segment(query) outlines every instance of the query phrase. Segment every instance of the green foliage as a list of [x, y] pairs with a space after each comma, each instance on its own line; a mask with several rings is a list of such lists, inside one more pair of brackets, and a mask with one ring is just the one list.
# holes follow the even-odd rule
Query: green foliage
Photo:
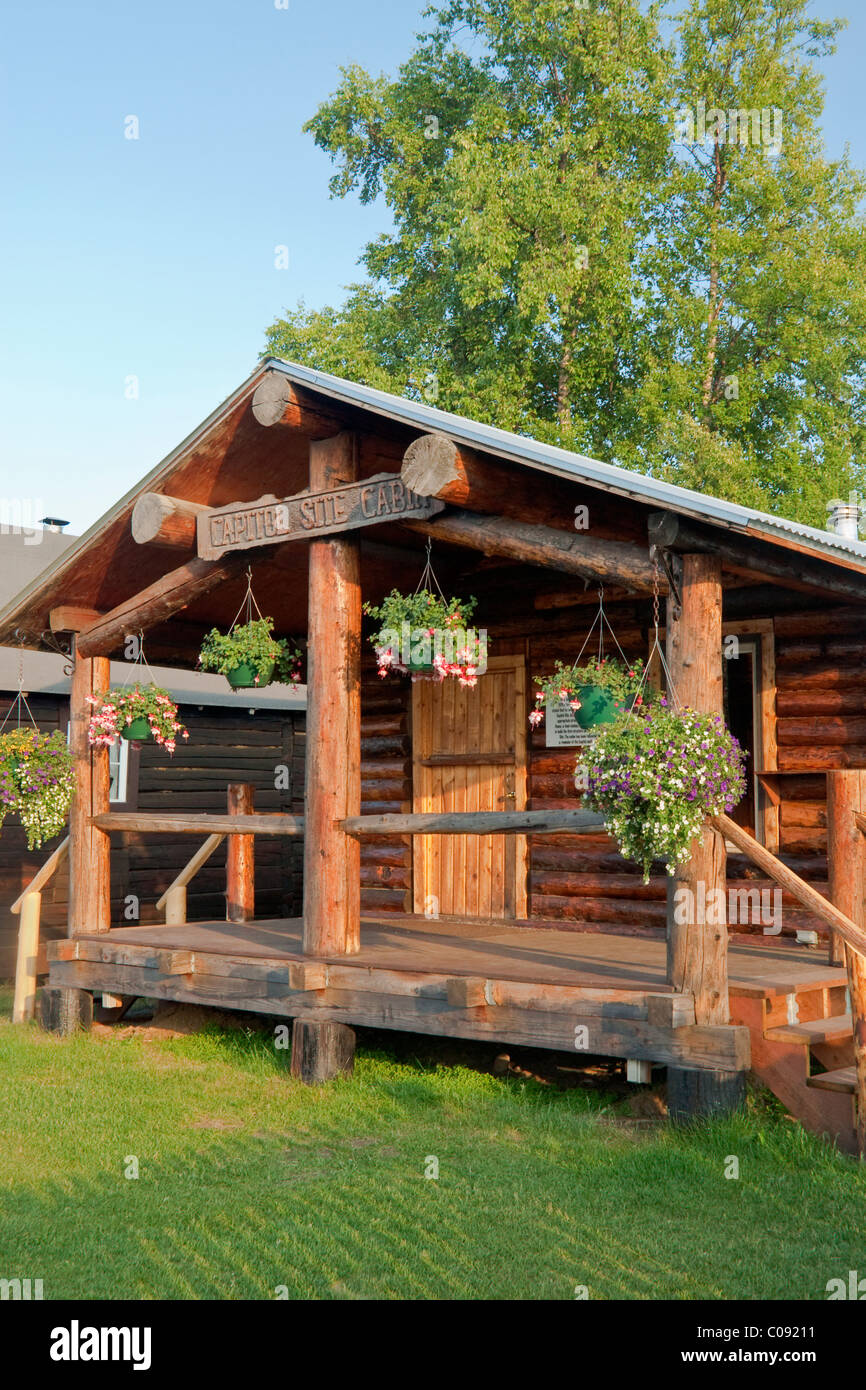
[[26, 833], [28, 850], [36, 849], [59, 833], [65, 826], [74, 789], [73, 761], [64, 735], [58, 731], [48, 734], [29, 728], [0, 733], [0, 827], [8, 814], [18, 814]]
[[259, 618], [233, 627], [229, 633], [223, 634], [215, 627], [204, 638], [199, 656], [199, 662], [203, 670], [227, 675], [241, 665], [248, 665], [256, 674], [256, 684], [267, 684], [273, 673], [280, 682], [299, 682], [301, 675], [302, 651], [287, 639], [274, 639], [273, 634], [274, 624], [272, 618]]
[[[759, 1101], [738, 1116], [678, 1129], [621, 1115], [610, 1092], [559, 1086], [472, 1069], [473, 1055], [482, 1067], [497, 1048], [468, 1045], [466, 1065], [452, 1065], [459, 1042], [383, 1035], [379, 1048], [360, 1035], [353, 1080], [310, 1088], [290, 1077], [287, 1053], [275, 1050], [273, 1024], [261, 1030], [249, 1014], [247, 1027], [165, 1040], [129, 1025], [63, 1040], [8, 1021], [10, 995], [0, 1022], [0, 1266], [5, 1274], [44, 1278], [44, 1299], [272, 1300], [283, 1286], [292, 1300], [561, 1300], [574, 1306], [575, 1284], [587, 1284], [591, 1300], [684, 1299], [816, 1300], [826, 1298], [826, 1280], [861, 1266], [866, 1171]], [[725, 1181], [726, 1159], [739, 1156], [742, 1179]], [[426, 1155], [439, 1157], [439, 1180], [424, 1179]], [[139, 1178], [127, 1178], [128, 1154], [139, 1158]]]
[[535, 703], [542, 708], [549, 698], [566, 700], [575, 708], [579, 708], [579, 691], [588, 686], [597, 686], [609, 692], [617, 702], [632, 701], [645, 702], [651, 692], [645, 688], [644, 663], [641, 658], [628, 665], [613, 658], [595, 656], [579, 665], [568, 665], [556, 660], [553, 674], [547, 677], [535, 677], [534, 682], [539, 687]]
[[116, 742], [126, 728], [140, 718], [146, 719], [152, 738], [171, 755], [175, 750], [177, 737], [188, 738], [188, 732], [178, 719], [178, 708], [168, 692], [152, 683], [144, 686], [138, 683], [132, 686], [117, 688], [87, 698], [93, 709], [88, 730], [90, 745], [106, 747]]
[[[385, 197], [395, 229], [364, 248], [367, 283], [353, 286], [343, 307], [310, 312], [301, 305], [268, 329], [266, 351], [752, 506], [825, 525], [827, 499], [866, 487], [866, 242], [860, 206], [866, 183], [846, 158], [829, 162], [820, 141], [823, 90], [811, 60], [831, 52], [840, 24], [813, 21], [803, 0], [687, 0], [671, 45], [661, 39], [658, 6], [633, 0], [596, 0], [585, 10], [566, 0], [451, 0], [429, 10], [431, 27], [393, 80], [352, 67], [306, 127], [334, 162], [333, 196]], [[747, 116], [722, 132], [712, 122], [704, 141], [696, 123], [700, 103]], [[771, 144], [755, 138], [751, 112], [767, 112]]]
[[641, 864], [647, 883], [653, 861], [664, 861], [669, 875], [688, 857], [689, 847], [707, 816], [732, 810], [745, 793], [744, 756], [739, 744], [726, 728], [722, 718], [688, 709], [676, 711], [663, 700], [642, 714], [626, 714], [596, 740], [590, 756], [587, 804], [604, 816], [607, 828], [616, 839], [624, 856]]
[[467, 626], [471, 621], [477, 602], [474, 597], [463, 600], [454, 597], [448, 599], [428, 589], [421, 589], [411, 594], [405, 594], [394, 588], [383, 600], [379, 606], [365, 601], [363, 608], [365, 615], [373, 618], [379, 625], [379, 631], [370, 638], [374, 643], [382, 630], [399, 630], [405, 621], [412, 628], [422, 628], [432, 631], [438, 629], [457, 629]]

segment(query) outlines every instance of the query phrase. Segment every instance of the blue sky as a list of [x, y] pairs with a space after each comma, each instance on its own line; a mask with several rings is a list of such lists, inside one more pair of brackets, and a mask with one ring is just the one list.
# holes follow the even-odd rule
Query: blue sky
[[[300, 128], [336, 85], [339, 67], [352, 62], [389, 74], [410, 51], [424, 5], [412, 0], [289, 0], [285, 10], [270, 0], [143, 0], [138, 4], [17, 0], [0, 23], [0, 176], [5, 194], [0, 220], [0, 409], [2, 413], [0, 496], [70, 519], [72, 531], [82, 531], [203, 419], [254, 367], [268, 323], [301, 296], [312, 307], [339, 300], [365, 242], [389, 226], [386, 208], [328, 199], [330, 163]], [[863, 0], [815, 1], [815, 15], [850, 17], [836, 56], [826, 64], [827, 100], [824, 125], [828, 152], [837, 156], [848, 141], [855, 164], [866, 166], [866, 118], [861, 70], [866, 53], [866, 5]], [[275, 246], [289, 247], [289, 269], [275, 269]], [[139, 139], [123, 137], [128, 116], [139, 118]], [[130, 377], [138, 378], [138, 399], [127, 399]]]

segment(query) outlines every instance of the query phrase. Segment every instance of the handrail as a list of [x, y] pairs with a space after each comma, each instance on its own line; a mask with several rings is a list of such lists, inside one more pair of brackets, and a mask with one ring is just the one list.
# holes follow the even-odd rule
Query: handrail
[[108, 812], [89, 817], [90, 824], [104, 831], [156, 833], [248, 834], [302, 836], [304, 832], [304, 818], [284, 813], [226, 814], [201, 814], [128, 812]]
[[69, 853], [69, 836], [67, 835], [36, 873], [31, 881], [11, 906], [10, 911], [14, 914], [19, 914], [28, 893], [40, 891], [50, 879]]
[[175, 878], [156, 903], [157, 912], [163, 910], [169, 899], [169, 895], [176, 889], [187, 886], [198, 871], [227, 837], [223, 834], [211, 834], [206, 841], [199, 847], [184, 867]]
[[821, 919], [842, 937], [860, 955], [866, 956], [866, 933], [820, 893], [786, 866], [727, 815], [721, 814], [710, 818], [710, 823], [778, 884], [798, 899], [801, 904]]
[[399, 813], [348, 817], [339, 822], [343, 830], [354, 836], [397, 834], [492, 834], [555, 833], [594, 834], [605, 833], [605, 824], [602, 817], [588, 810], [581, 808], [572, 810], [492, 812]]

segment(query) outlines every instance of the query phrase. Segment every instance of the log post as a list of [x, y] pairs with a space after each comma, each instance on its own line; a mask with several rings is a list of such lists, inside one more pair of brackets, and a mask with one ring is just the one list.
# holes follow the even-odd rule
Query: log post
[[340, 1076], [350, 1076], [353, 1070], [355, 1043], [355, 1033], [350, 1027], [336, 1022], [309, 1020], [297, 1018], [293, 1026], [291, 1061], [291, 1075], [309, 1085], [320, 1084]]
[[37, 987], [37, 960], [39, 949], [41, 891], [29, 891], [24, 898], [20, 914], [18, 946], [13, 1007], [13, 1023], [21, 1023], [33, 1019]]
[[[727, 968], [727, 903], [725, 838], [709, 825], [692, 842], [690, 857], [669, 882], [667, 937], [667, 981], [678, 989], [694, 996], [696, 1024], [725, 1024], [730, 1021]], [[680, 592], [681, 604], [672, 593], [667, 600], [667, 659], [672, 687], [682, 706], [713, 714], [723, 714], [721, 558], [713, 555], [693, 554], [672, 558], [673, 574]], [[731, 1108], [743, 1100], [742, 1080], [709, 1074], [696, 1078], [678, 1074], [685, 1069], [669, 1068], [669, 1103], [673, 1119]]]
[[[866, 813], [866, 770], [835, 770], [827, 774], [827, 808], [829, 887], [831, 902], [858, 926], [866, 928], [866, 835], [856, 826], [854, 813]], [[866, 960], [860, 953], [841, 942], [836, 933], [831, 933], [831, 961], [836, 961], [843, 951], [847, 969], [853, 1026], [856, 1081], [856, 1123], [857, 1147], [860, 1158], [866, 1157]]]
[[[356, 535], [314, 539], [309, 544], [309, 594], [304, 868], [303, 951], [316, 957], [356, 954], [360, 947], [360, 844], [339, 823], [360, 813], [360, 682], [361, 632], [360, 545]], [[358, 475], [357, 438], [346, 431], [310, 445], [310, 489], [320, 491], [355, 481]], [[329, 1024], [296, 1020], [293, 1032], [293, 1054], [309, 1056], [314, 1035], [319, 1035], [323, 1052], [329, 1051]], [[303, 1071], [312, 1071], [308, 1060]]]
[[74, 761], [75, 790], [70, 810], [69, 829], [69, 936], [107, 932], [110, 928], [110, 842], [108, 833], [91, 823], [91, 817], [108, 813], [110, 777], [108, 749], [89, 746], [88, 728], [92, 710], [87, 697], [107, 689], [111, 680], [108, 659], [82, 657], [78, 651], [76, 638], [70, 693], [70, 746]]
[[[255, 907], [254, 897], [255, 887], [254, 849], [255, 837], [251, 834], [229, 834], [228, 839], [226, 870], [227, 891], [226, 896], [226, 920], [233, 922], [245, 922], [253, 920]], [[252, 815], [254, 810], [254, 786], [250, 784], [228, 784], [227, 809], [229, 815]]]

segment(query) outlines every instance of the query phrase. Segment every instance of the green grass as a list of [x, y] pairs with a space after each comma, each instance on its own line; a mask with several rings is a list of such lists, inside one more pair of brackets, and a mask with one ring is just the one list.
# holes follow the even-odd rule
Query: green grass
[[[416, 1061], [359, 1048], [354, 1079], [311, 1090], [293, 1081], [266, 1033], [225, 1031], [163, 1041], [103, 1034], [60, 1040], [8, 1022], [7, 1006], [0, 1027], [0, 1277], [43, 1278], [45, 1298], [268, 1299], [283, 1285], [293, 1299], [572, 1299], [579, 1284], [595, 1299], [744, 1298], [824, 1299], [826, 1281], [866, 1267], [862, 1232], [866, 1175], [756, 1098], [742, 1117], [683, 1130], [618, 1123], [612, 1098]], [[424, 1178], [427, 1156], [439, 1158], [439, 1180]], [[739, 1158], [739, 1180], [724, 1178], [729, 1155]], [[139, 1160], [138, 1180], [123, 1176], [131, 1155]]]

